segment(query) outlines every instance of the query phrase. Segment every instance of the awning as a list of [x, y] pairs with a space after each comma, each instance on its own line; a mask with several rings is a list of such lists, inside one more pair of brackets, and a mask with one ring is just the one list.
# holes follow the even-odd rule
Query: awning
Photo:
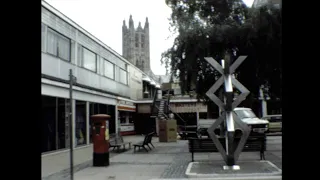
[[128, 106], [118, 105], [117, 107], [118, 111], [123, 111], [136, 112], [136, 107], [132, 106]]
[[142, 80], [150, 83], [151, 81], [151, 79], [149, 77], [145, 76], [143, 76]]
[[152, 79], [150, 84], [155, 86], [156, 84]]

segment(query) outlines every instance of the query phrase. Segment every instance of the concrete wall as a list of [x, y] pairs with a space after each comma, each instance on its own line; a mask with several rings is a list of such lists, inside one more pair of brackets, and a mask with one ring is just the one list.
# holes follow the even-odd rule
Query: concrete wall
[[[59, 172], [69, 168], [70, 166], [70, 155], [69, 157], [70, 151], [68, 150], [60, 150], [60, 151], [52, 153], [42, 155], [42, 167], [41, 165], [42, 171], [41, 169], [42, 174], [42, 178]], [[74, 149], [74, 166], [84, 163], [85, 163], [92, 160], [93, 149], [92, 145], [87, 145], [85, 146], [79, 147]]]
[[129, 74], [130, 98], [134, 100], [141, 99], [143, 98], [142, 93], [143, 93], [143, 89], [142, 76], [143, 76], [142, 72], [138, 70], [134, 67], [133, 66], [129, 66]]

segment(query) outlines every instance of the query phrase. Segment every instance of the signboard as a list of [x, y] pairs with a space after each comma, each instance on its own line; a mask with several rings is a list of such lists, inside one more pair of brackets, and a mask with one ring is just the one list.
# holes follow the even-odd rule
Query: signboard
[[134, 103], [122, 100], [118, 100], [118, 104], [120, 105], [124, 105], [135, 106], [135, 104]]
[[119, 111], [128, 111], [135, 112], [136, 110], [135, 104], [134, 103], [122, 100], [118, 100], [118, 105], [117, 107]]
[[138, 113], [151, 113], [151, 104], [138, 104]]
[[171, 103], [170, 106], [173, 112], [177, 113], [181, 113], [196, 112], [207, 112], [207, 106], [202, 103]]
[[131, 125], [121, 125], [120, 127], [120, 131], [123, 132], [134, 131], [134, 125], [133, 124]]

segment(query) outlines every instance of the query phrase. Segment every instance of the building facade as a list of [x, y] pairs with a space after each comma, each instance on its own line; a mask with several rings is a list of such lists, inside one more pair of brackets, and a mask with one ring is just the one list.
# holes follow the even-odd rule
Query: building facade
[[[42, 120], [42, 177], [46, 177], [69, 168], [69, 150], [70, 146], [74, 146], [74, 166], [83, 166], [92, 162], [92, 155], [93, 151], [91, 135], [90, 116], [96, 114], [108, 114], [112, 117], [109, 121], [109, 133], [128, 132], [135, 133], [134, 120], [136, 112], [136, 101], [143, 98], [144, 94], [143, 90], [146, 86], [151, 92], [155, 92], [160, 86], [145, 73], [77, 24], [47, 3], [42, 0], [42, 13], [41, 34], [42, 38], [41, 59], [41, 68], [42, 76], [41, 80], [42, 112], [41, 116]], [[69, 93], [69, 71], [71, 68], [76, 79], [73, 88], [73, 102], [70, 104]], [[73, 134], [69, 134], [69, 124], [68, 113], [71, 107], [74, 113], [72, 118]], [[72, 145], [68, 144], [71, 137], [74, 140]], [[150, 80], [145, 83], [146, 78]], [[145, 87], [142, 85], [146, 83]]]
[[151, 71], [150, 66], [150, 52], [149, 31], [149, 24], [148, 19], [147, 17], [143, 29], [140, 21], [137, 28], [134, 27], [134, 22], [131, 15], [130, 14], [129, 23], [129, 27], [126, 26], [125, 20], [123, 21], [122, 32], [122, 45], [123, 43], [122, 53], [123, 57], [130, 61], [131, 63], [139, 68], [144, 72], [148, 72]]

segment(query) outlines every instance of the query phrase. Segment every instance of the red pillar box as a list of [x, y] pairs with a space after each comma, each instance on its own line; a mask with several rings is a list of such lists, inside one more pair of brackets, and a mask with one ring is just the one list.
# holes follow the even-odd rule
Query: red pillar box
[[91, 118], [92, 128], [93, 148], [93, 166], [108, 166], [110, 161], [109, 160], [109, 121], [110, 115], [104, 114], [99, 114], [95, 115], [92, 115]]

